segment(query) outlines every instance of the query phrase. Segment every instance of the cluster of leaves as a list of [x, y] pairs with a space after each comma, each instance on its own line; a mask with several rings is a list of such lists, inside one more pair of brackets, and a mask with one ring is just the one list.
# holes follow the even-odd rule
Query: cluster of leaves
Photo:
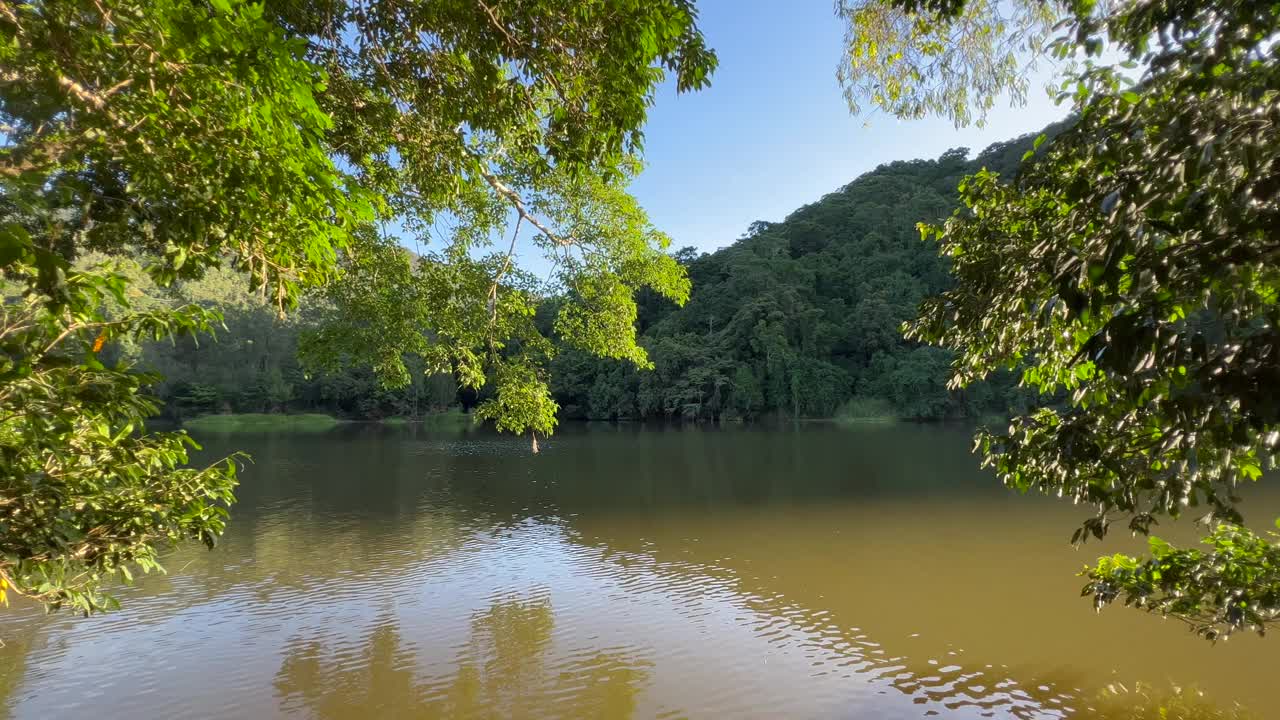
[[[689, 295], [689, 282], [682, 267], [662, 251], [671, 241], [649, 224], [647, 217], [620, 184], [634, 169], [617, 178], [557, 171], [530, 182], [524, 203], [541, 225], [536, 241], [556, 262], [552, 288], [513, 266], [512, 256], [524, 218], [517, 217], [508, 251], [479, 256], [463, 251], [464, 240], [416, 258], [393, 241], [369, 233], [344, 264], [344, 278], [329, 286], [317, 308], [320, 324], [302, 338], [303, 356], [311, 366], [330, 373], [355, 363], [372, 366], [390, 389], [406, 387], [413, 379], [407, 364], [415, 361], [429, 373], [453, 373], [462, 389], [487, 390], [477, 413], [507, 431], [548, 435], [556, 426], [558, 406], [550, 392], [546, 368], [560, 345], [575, 348], [596, 356], [624, 360], [639, 368], [650, 367], [645, 350], [637, 345], [635, 288], [643, 288], [682, 305]], [[535, 323], [538, 307], [558, 288], [558, 310], [551, 329]], [[454, 236], [475, 232], [475, 226], [461, 226]]]
[[844, 54], [836, 73], [852, 113], [858, 114], [866, 102], [901, 118], [921, 118], [931, 114], [949, 117], [959, 127], [975, 122], [981, 125], [1001, 94], [1006, 94], [1013, 105], [1025, 102], [1036, 60], [1046, 53], [1053, 26], [1065, 15], [1066, 5], [1056, 0], [1015, 0], [1011, 2], [981, 0], [926, 2], [883, 2], [879, 0], [837, 0], [836, 13], [845, 26]]
[[1264, 537], [1233, 524], [1218, 524], [1204, 541], [1210, 551], [1191, 548], [1177, 549], [1155, 536], [1149, 539], [1151, 556], [1144, 560], [1122, 555], [1101, 558], [1092, 573], [1096, 579], [1086, 588], [1098, 609], [1122, 597], [1124, 603], [1183, 620], [1195, 631], [1212, 639], [1218, 637], [1224, 629], [1251, 628], [1262, 634], [1280, 615], [1280, 548], [1274, 532]]
[[[1023, 383], [1044, 393], [1069, 393], [1068, 409], [1044, 409], [1014, 420], [1006, 433], [984, 432], [978, 442], [988, 462], [1011, 487], [1059, 494], [1097, 508], [1075, 537], [1102, 536], [1119, 516], [1133, 532], [1146, 533], [1160, 516], [1179, 517], [1189, 507], [1205, 507], [1204, 522], [1233, 524], [1215, 532], [1211, 556], [1192, 551], [1162, 552], [1149, 564], [1108, 558], [1091, 571], [1087, 590], [1101, 606], [1122, 595], [1150, 609], [1185, 617], [1208, 638], [1276, 618], [1275, 566], [1255, 559], [1271, 555], [1242, 527], [1234, 490], [1242, 482], [1258, 479], [1280, 451], [1280, 345], [1280, 193], [1280, 8], [1267, 2], [1166, 3], [1141, 0], [1096, 15], [1088, 2], [1076, 9], [1053, 46], [1058, 54], [1082, 53], [1086, 62], [1063, 83], [1060, 98], [1073, 103], [1078, 117], [1070, 128], [1028, 157], [1015, 182], [1004, 185], [989, 171], [970, 177], [960, 188], [965, 207], [940, 227], [925, 227], [950, 259], [957, 286], [927, 301], [907, 334], [957, 351], [952, 383], [959, 388], [999, 368], [1023, 366]], [[1132, 60], [1118, 67], [1096, 61], [1110, 47]], [[1128, 77], [1140, 67], [1140, 82]]]
[[[55, 303], [36, 291], [7, 304], [0, 322], [0, 499], [0, 602], [11, 592], [41, 601], [51, 608], [70, 607], [86, 614], [115, 604], [101, 592], [103, 580], [116, 575], [131, 580], [130, 564], [147, 571], [158, 569], [158, 551], [167, 544], [196, 538], [211, 546], [222, 531], [236, 479], [236, 458], [231, 458], [204, 469], [187, 468], [188, 448], [196, 445], [185, 433], [139, 434], [142, 420], [156, 412], [156, 404], [139, 391], [156, 378], [120, 366], [106, 367], [97, 356], [108, 342], [166, 337], [210, 330], [218, 315], [195, 305], [167, 311], [128, 311], [118, 319], [106, 320], [99, 309], [108, 300], [128, 309], [124, 276], [103, 271], [90, 273], [70, 272], [61, 277], [60, 300]], [[38, 275], [31, 261], [36, 253], [27, 241], [20, 258], [7, 266], [10, 276], [24, 274], [32, 282]], [[3, 240], [10, 252], [23, 238], [11, 227]]]
[[[0, 13], [0, 65], [8, 77], [0, 93], [6, 144], [0, 151], [4, 220], [25, 224], [51, 258], [71, 259], [84, 250], [123, 252], [144, 251], [165, 259], [152, 270], [160, 283], [193, 276], [229, 257], [250, 273], [256, 286], [269, 287], [283, 308], [293, 303], [300, 287], [330, 278], [338, 250], [345, 246], [349, 227], [372, 218], [370, 204], [336, 171], [322, 141], [333, 124], [318, 107], [315, 94], [324, 88], [322, 71], [300, 58], [305, 44], [264, 19], [262, 6], [224, 1], [208, 7], [179, 0], [92, 3], [60, 0], [6, 6]], [[55, 263], [41, 262], [38, 288], [49, 295], [55, 294]]]

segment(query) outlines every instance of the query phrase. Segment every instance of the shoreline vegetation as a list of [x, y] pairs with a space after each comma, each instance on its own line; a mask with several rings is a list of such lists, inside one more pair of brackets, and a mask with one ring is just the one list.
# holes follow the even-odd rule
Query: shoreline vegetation
[[411, 416], [392, 416], [373, 421], [378, 424], [393, 427], [405, 427], [413, 425], [419, 425], [425, 428], [458, 429], [470, 427], [477, 424], [476, 416], [458, 408], [451, 408], [443, 411], [426, 413], [415, 417]]
[[[376, 419], [342, 418], [322, 413], [230, 413], [202, 415], [182, 420], [181, 427], [201, 432], [235, 433], [240, 432], [323, 432], [345, 425], [376, 425], [399, 428], [417, 426], [427, 429], [465, 429], [479, 426], [480, 422], [473, 413], [455, 407], [446, 410], [426, 413], [416, 416], [392, 416]], [[856, 398], [846, 403], [833, 417], [761, 417], [748, 420], [738, 417], [723, 418], [717, 421], [699, 420], [656, 420], [658, 424], [690, 425], [695, 426], [715, 425], [830, 424], [846, 427], [887, 426], [902, 423], [925, 424], [947, 424], [954, 421], [919, 421], [896, 414], [891, 405], [877, 398]], [[655, 422], [651, 419], [586, 420], [578, 418], [563, 418], [561, 423], [606, 424], [620, 425]], [[1006, 416], [990, 415], [979, 418], [969, 418], [963, 421], [982, 426], [998, 425], [1008, 421]]]
[[345, 419], [322, 413], [230, 413], [201, 415], [183, 420], [181, 424], [183, 428], [202, 432], [232, 433], [247, 432], [325, 432], [342, 425], [358, 423], [370, 423], [393, 427], [403, 427], [418, 425], [428, 428], [462, 429], [474, 425], [474, 416], [458, 408], [429, 413], [415, 417], [395, 416], [372, 420], [359, 420]]
[[235, 414], [216, 414], [204, 415], [184, 420], [181, 425], [186, 429], [207, 432], [222, 432], [226, 433], [275, 431], [318, 432], [329, 430], [344, 422], [330, 415], [317, 413], [294, 414], [272, 413], [237, 413]]
[[866, 424], [892, 424], [904, 420], [901, 416], [888, 401], [877, 397], [869, 397], [855, 396], [841, 405], [833, 419], [838, 424], [843, 425]]

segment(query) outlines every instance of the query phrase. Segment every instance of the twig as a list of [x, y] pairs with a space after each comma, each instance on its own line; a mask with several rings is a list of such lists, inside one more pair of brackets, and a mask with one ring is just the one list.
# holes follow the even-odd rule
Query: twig
[[482, 0], [478, 0], [478, 4], [489, 17], [494, 27], [504, 35], [508, 43], [513, 46], [517, 45], [515, 39], [501, 22], [492, 8]]
[[496, 319], [496, 296], [500, 281], [511, 266], [513, 256], [523, 217], [519, 216], [517, 221], [503, 266], [496, 274], [488, 293], [489, 301], [489, 307], [491, 318], [491, 325]]
[[106, 99], [111, 95], [116, 93], [132, 84], [133, 79], [129, 78], [118, 83], [102, 93], [95, 92], [74, 80], [66, 76], [59, 74], [57, 79], [59, 84], [71, 92], [84, 102], [100, 110], [105, 110], [107, 104]]
[[497, 193], [505, 198], [513, 205], [520, 217], [529, 222], [536, 228], [556, 244], [565, 247], [575, 244], [573, 240], [559, 237], [529, 213], [518, 193], [505, 184], [486, 168], [482, 158], [476, 157], [480, 173], [486, 181]]

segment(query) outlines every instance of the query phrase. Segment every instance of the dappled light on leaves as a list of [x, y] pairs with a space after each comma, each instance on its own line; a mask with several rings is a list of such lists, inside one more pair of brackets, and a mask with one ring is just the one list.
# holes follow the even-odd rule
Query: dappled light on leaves
[[[952, 384], [961, 388], [1001, 368], [1021, 368], [1023, 384], [1042, 393], [1048, 406], [1014, 419], [1006, 431], [981, 432], [977, 447], [1007, 485], [1063, 496], [1096, 509], [1072, 539], [1102, 538], [1115, 523], [1144, 535], [1163, 517], [1191, 513], [1214, 527], [1210, 552], [1154, 546], [1152, 559], [1105, 558], [1091, 571], [1085, 591], [1100, 608], [1115, 600], [1184, 619], [1208, 639], [1243, 629], [1261, 630], [1280, 616], [1280, 572], [1274, 541], [1243, 528], [1236, 490], [1274, 466], [1280, 443], [1280, 247], [1274, 234], [1280, 220], [1280, 95], [1280, 11], [1269, 3], [1168, 4], [1138, 1], [1115, 6], [1101, 18], [1082, 11], [1063, 27], [1055, 45], [1077, 49], [1094, 59], [1062, 84], [1060, 96], [1077, 110], [1072, 127], [1027, 154], [1021, 172], [1007, 179], [982, 171], [961, 183], [963, 209], [940, 226], [923, 226], [951, 261], [956, 287], [926, 301], [907, 334], [957, 351]], [[1120, 68], [1096, 60], [1107, 46], [1131, 58], [1144, 73], [1136, 83]]]

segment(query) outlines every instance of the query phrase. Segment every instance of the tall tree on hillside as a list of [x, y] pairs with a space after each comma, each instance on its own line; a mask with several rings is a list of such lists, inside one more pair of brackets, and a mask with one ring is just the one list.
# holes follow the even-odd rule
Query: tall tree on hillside
[[[107, 604], [99, 588], [104, 577], [155, 568], [159, 546], [193, 537], [211, 544], [222, 529], [236, 478], [232, 460], [201, 470], [183, 469], [191, 441], [182, 433], [146, 433], [141, 422], [157, 408], [142, 390], [156, 379], [104, 358], [113, 342], [210, 330], [218, 321], [217, 311], [193, 304], [172, 310], [134, 307], [129, 278], [106, 263], [88, 269], [71, 263], [86, 251], [155, 257], [148, 274], [161, 287], [230, 263], [281, 313], [290, 310], [302, 292], [347, 276], [367, 280], [358, 308], [414, 316], [441, 309], [428, 325], [385, 336], [385, 343], [346, 350], [377, 358], [388, 379], [403, 382], [403, 352], [421, 354], [471, 383], [490, 375], [497, 387], [488, 414], [509, 429], [551, 429], [540, 337], [530, 331], [531, 299], [505, 252], [485, 259], [477, 252], [512, 215], [538, 230], [538, 243], [561, 262], [563, 283], [574, 290], [559, 323], [563, 334], [589, 351], [644, 362], [629, 326], [639, 285], [682, 299], [688, 283], [621, 184], [633, 169], [648, 105], [668, 70], [681, 91], [702, 87], [715, 65], [687, 0], [538, 0], [502, 4], [471, 0], [368, 2], [361, 0], [6, 0], [0, 3], [0, 271], [18, 300], [4, 304], [0, 334], [0, 590], [91, 613]], [[447, 223], [453, 228], [407, 294], [388, 295], [361, 271], [392, 262], [374, 222], [423, 236]]]
[[[963, 208], [943, 225], [924, 227], [951, 260], [955, 288], [927, 301], [906, 334], [956, 350], [951, 385], [961, 387], [1001, 367], [1021, 367], [1023, 383], [1046, 393], [1067, 393], [1068, 405], [1015, 418], [1006, 433], [983, 432], [978, 440], [987, 461], [1010, 487], [1059, 494], [1096, 508], [1073, 538], [1102, 537], [1117, 520], [1145, 535], [1160, 518], [1194, 512], [1213, 528], [1205, 549], [1178, 549], [1151, 537], [1149, 558], [1107, 557], [1089, 570], [1086, 591], [1099, 609], [1115, 600], [1183, 620], [1208, 639], [1266, 626], [1280, 617], [1280, 544], [1243, 527], [1235, 489], [1275, 467], [1280, 441], [1280, 142], [1280, 5], [1246, 0], [1211, 3], [1133, 0], [1113, 3], [1046, 4], [1047, 13], [1065, 18], [1044, 49], [1082, 62], [1066, 74], [1059, 97], [1075, 107], [1075, 124], [1029, 157], [1010, 184], [984, 171], [961, 183]], [[873, 40], [858, 12], [909, 19], [911, 41], [929, 37], [918, 57], [946, 58], [948, 37], [970, 35], [976, 23], [997, 34], [1009, 30], [986, 3], [908, 1], [852, 5], [852, 54], [859, 58]], [[906, 66], [905, 87], [870, 98], [895, 113], [983, 104], [998, 84], [979, 63], [930, 76], [927, 63]], [[855, 61], [853, 91], [879, 82]], [[925, 93], [925, 101], [902, 104], [913, 93]], [[963, 63], [972, 60], [963, 47], [954, 50]], [[1103, 59], [1126, 57], [1119, 67]]]

